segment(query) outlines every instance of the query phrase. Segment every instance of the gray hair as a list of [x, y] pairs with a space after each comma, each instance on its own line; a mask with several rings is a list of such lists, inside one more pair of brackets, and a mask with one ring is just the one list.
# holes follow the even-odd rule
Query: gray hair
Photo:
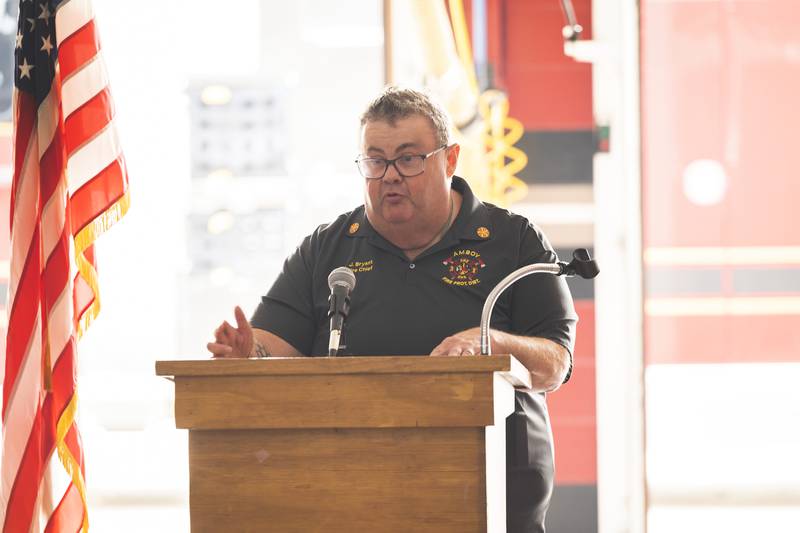
[[368, 122], [379, 121], [384, 121], [393, 126], [397, 120], [407, 118], [413, 115], [420, 115], [426, 117], [430, 121], [439, 145], [448, 145], [450, 141], [450, 120], [447, 112], [426, 93], [409, 88], [403, 88], [395, 86], [386, 86], [378, 97], [373, 100], [361, 116], [360, 123], [362, 127]]

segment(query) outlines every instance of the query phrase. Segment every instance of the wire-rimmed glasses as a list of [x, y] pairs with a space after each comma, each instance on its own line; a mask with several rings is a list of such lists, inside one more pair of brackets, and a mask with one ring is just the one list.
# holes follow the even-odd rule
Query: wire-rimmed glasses
[[388, 169], [389, 165], [393, 165], [400, 176], [404, 178], [414, 177], [423, 173], [425, 169], [425, 160], [448, 146], [443, 145], [438, 148], [426, 154], [417, 155], [415, 154], [405, 154], [393, 159], [378, 158], [370, 157], [358, 157], [355, 161], [362, 176], [367, 179], [380, 179], [384, 177]]

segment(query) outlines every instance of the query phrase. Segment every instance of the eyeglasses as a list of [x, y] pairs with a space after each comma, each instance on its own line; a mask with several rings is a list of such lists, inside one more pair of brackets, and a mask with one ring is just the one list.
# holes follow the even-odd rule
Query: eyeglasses
[[384, 177], [388, 169], [389, 165], [393, 165], [400, 176], [406, 178], [413, 177], [422, 174], [425, 169], [425, 160], [448, 146], [443, 145], [433, 151], [423, 155], [413, 155], [409, 154], [400, 156], [394, 159], [363, 157], [359, 157], [355, 161], [362, 176], [367, 179], [380, 179]]

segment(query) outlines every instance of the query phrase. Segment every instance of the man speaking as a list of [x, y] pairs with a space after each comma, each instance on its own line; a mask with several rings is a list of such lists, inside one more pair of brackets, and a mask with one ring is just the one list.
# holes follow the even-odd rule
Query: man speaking
[[[486, 296], [502, 278], [523, 265], [557, 261], [556, 254], [540, 230], [522, 217], [477, 199], [464, 179], [454, 175], [460, 147], [451, 141], [447, 114], [425, 94], [414, 90], [388, 87], [370, 104], [361, 118], [361, 153], [356, 162], [364, 181], [364, 204], [311, 233], [286, 261], [282, 271], [248, 322], [241, 309], [235, 308], [236, 326], [224, 322], [215, 332], [215, 340], [207, 345], [214, 357], [321, 356], [329, 354], [329, 273], [340, 266], [350, 267], [357, 280], [339, 342], [339, 352], [345, 355], [397, 355], [472, 356], [480, 353], [479, 319]], [[493, 353], [511, 353], [530, 371], [534, 392], [517, 392], [514, 412], [507, 420], [507, 530], [514, 533], [543, 532], [545, 515], [553, 488], [553, 456], [551, 432], [543, 392], [555, 390], [569, 378], [577, 317], [567, 285], [561, 277], [542, 274], [526, 277], [502, 294], [495, 307], [490, 332]]]

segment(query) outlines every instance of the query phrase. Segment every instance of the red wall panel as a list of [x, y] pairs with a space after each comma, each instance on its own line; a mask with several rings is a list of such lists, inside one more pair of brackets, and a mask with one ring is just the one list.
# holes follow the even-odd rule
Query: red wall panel
[[575, 305], [580, 319], [577, 330], [573, 375], [569, 382], [554, 393], [548, 395], [547, 401], [550, 412], [555, 444], [556, 484], [595, 484], [597, 477], [596, 432], [596, 411], [594, 315], [594, 302], [590, 300], [576, 300]]
[[[800, 244], [800, 219], [797, 214], [800, 185], [798, 151], [790, 148], [795, 142], [800, 115], [797, 98], [800, 93], [800, 48], [797, 43], [797, 0], [729, 1], [719, 2], [693, 1], [668, 2], [651, 0], [642, 3], [642, 102], [645, 238], [647, 246], [723, 245], [727, 246]], [[728, 176], [728, 187], [722, 202], [709, 208], [692, 204], [683, 192], [682, 173], [687, 164], [702, 157], [722, 162]]]
[[649, 317], [646, 326], [646, 364], [678, 363], [797, 362], [800, 352], [800, 315], [776, 315], [772, 316], [707, 316]]
[[[502, 70], [510, 101], [510, 115], [522, 121], [526, 130], [570, 130], [591, 129], [593, 125], [591, 65], [578, 62], [564, 55], [562, 30], [565, 20], [558, 1], [526, 0], [508, 0], [503, 6], [504, 28]], [[574, 0], [577, 19], [585, 28], [582, 39], [591, 39], [591, 0]]]
[[[644, 0], [641, 11], [642, 91], [643, 235], [645, 247], [743, 247], [764, 246], [787, 247], [800, 245], [800, 217], [797, 210], [800, 197], [800, 151], [794, 148], [800, 109], [796, 102], [800, 89], [800, 46], [797, 39], [798, 4], [796, 0], [727, 0], [719, 2]], [[675, 298], [675, 311], [648, 313], [645, 318], [645, 346], [647, 363], [704, 363], [797, 361], [800, 350], [800, 313], [796, 311], [798, 262], [789, 258], [780, 266], [770, 258], [749, 267], [784, 269], [781, 280], [762, 295], [757, 285], [734, 292], [727, 285], [711, 286], [701, 294], [646, 294], [653, 304], [657, 297]], [[717, 203], [706, 206], [694, 204], [686, 193], [684, 172], [688, 164], [701, 158], [717, 161], [725, 171], [725, 185]], [[716, 298], [726, 302], [735, 297], [739, 306], [735, 312], [723, 307], [703, 312], [703, 305]], [[714, 267], [730, 278], [733, 266], [722, 261]], [[678, 276], [685, 265], [678, 263], [665, 266]], [[755, 297], [770, 298], [769, 305], [757, 307]]]

